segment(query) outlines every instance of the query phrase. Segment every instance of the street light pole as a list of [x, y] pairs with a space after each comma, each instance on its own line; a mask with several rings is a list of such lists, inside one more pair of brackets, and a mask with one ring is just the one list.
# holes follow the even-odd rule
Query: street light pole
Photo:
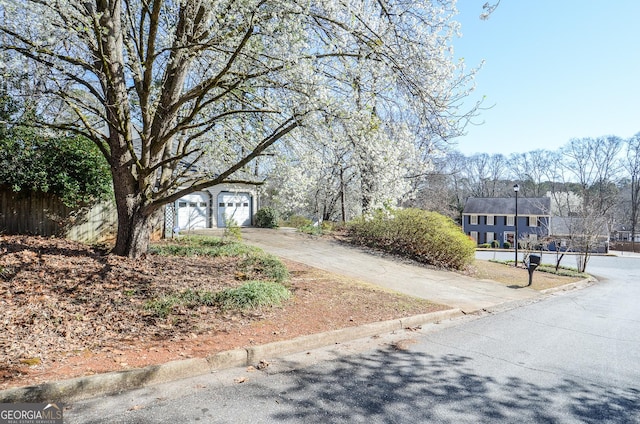
[[519, 186], [518, 184], [514, 184], [513, 189], [515, 193], [515, 217], [514, 221], [515, 229], [514, 241], [515, 245], [515, 259], [514, 266], [517, 267], [518, 265], [518, 198]]

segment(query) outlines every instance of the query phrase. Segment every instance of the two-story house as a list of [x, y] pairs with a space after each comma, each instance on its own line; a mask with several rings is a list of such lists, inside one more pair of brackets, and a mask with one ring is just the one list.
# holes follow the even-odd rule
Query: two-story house
[[550, 198], [546, 197], [538, 198], [518, 198], [517, 229], [518, 233], [516, 238], [516, 200], [514, 196], [507, 198], [468, 198], [465, 205], [462, 216], [463, 231], [479, 244], [487, 243], [491, 244], [495, 239], [501, 247], [504, 242], [508, 242], [513, 246], [516, 239], [532, 241], [538, 240], [549, 235], [550, 223]]

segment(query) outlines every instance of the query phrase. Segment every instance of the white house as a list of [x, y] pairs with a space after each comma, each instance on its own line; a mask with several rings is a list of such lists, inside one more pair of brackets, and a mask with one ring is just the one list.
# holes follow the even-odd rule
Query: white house
[[167, 207], [165, 218], [167, 226], [171, 225], [172, 231], [186, 231], [207, 228], [225, 228], [230, 219], [238, 226], [244, 227], [252, 225], [254, 216], [258, 208], [258, 196], [256, 186], [238, 183], [236, 184], [223, 184], [214, 186], [205, 190], [186, 195]]

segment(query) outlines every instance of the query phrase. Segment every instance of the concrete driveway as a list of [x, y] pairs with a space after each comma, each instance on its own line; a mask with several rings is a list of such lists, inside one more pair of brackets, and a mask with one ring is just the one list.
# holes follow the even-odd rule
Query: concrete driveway
[[413, 296], [428, 299], [434, 302], [459, 308], [468, 313], [507, 302], [534, 298], [539, 296], [538, 292], [528, 288], [511, 289], [499, 283], [483, 280], [478, 280], [456, 273], [429, 269], [402, 261], [393, 257], [370, 253], [362, 249], [330, 240], [309, 236], [288, 228], [272, 229], [242, 228], [243, 239], [246, 243], [257, 246], [274, 255], [302, 263], [331, 272], [347, 276]]

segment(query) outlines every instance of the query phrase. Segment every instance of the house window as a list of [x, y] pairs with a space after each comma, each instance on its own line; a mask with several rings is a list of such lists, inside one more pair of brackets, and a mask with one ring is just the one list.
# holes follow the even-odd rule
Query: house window
[[178, 205], [180, 208], [187, 207], [187, 202], [179, 202], [179, 205]]
[[486, 243], [492, 243], [495, 239], [495, 233], [493, 232], [487, 232], [486, 235]]
[[470, 215], [470, 225], [477, 225], [478, 223], [478, 216], [476, 215]]
[[537, 227], [538, 225], [538, 217], [536, 216], [529, 216], [528, 219], [528, 226], [531, 227]]
[[515, 233], [511, 231], [508, 231], [504, 232], [504, 242], [508, 242], [513, 246], [515, 238]]
[[496, 224], [493, 223], [495, 222], [494, 217], [493, 215], [487, 215], [486, 218], [486, 225], [492, 226]]
[[470, 232], [470, 236], [477, 244], [478, 242], [478, 232], [474, 231], [472, 231]]
[[224, 202], [220, 202], [218, 206], [222, 208], [226, 207], [225, 206], [225, 203]]
[[506, 219], [506, 225], [509, 226], [514, 226], [514, 216], [507, 216]]

